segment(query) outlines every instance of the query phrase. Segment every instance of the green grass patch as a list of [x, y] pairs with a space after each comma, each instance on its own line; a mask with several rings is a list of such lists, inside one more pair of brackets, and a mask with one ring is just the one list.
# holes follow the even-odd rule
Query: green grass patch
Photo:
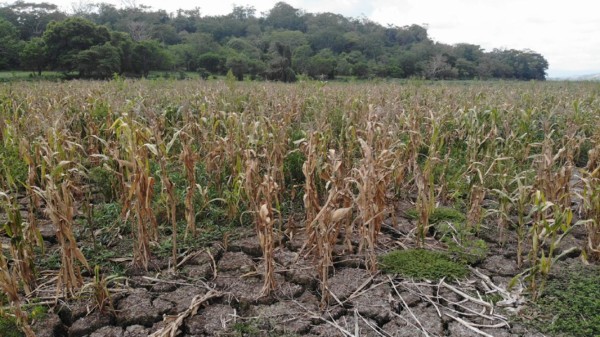
[[453, 261], [446, 253], [419, 249], [401, 250], [392, 252], [380, 257], [380, 266], [382, 270], [388, 273], [393, 273], [412, 278], [417, 279], [438, 280], [442, 278], [448, 278], [457, 279], [465, 277], [468, 273], [468, 269], [464, 264]]
[[430, 217], [430, 223], [437, 223], [442, 221], [446, 221], [454, 223], [463, 223], [466, 219], [465, 215], [461, 212], [453, 208], [447, 207], [437, 207], [433, 212]]
[[7, 337], [24, 337], [25, 335], [20, 329], [17, 324], [15, 318], [7, 315], [0, 315], [0, 336]]
[[419, 216], [418, 213], [416, 209], [412, 209], [405, 211], [405, 213], [404, 214], [406, 218], [414, 220], [418, 219]]
[[539, 328], [548, 333], [577, 337], [600, 336], [600, 268], [586, 268], [579, 266], [569, 268], [568, 272], [562, 272], [555, 278], [549, 280], [545, 291], [536, 304], [536, 308], [541, 317], [536, 321]]
[[[460, 211], [450, 207], [437, 207], [430, 216], [429, 220], [430, 224], [434, 224], [443, 221], [448, 221], [454, 223], [463, 223], [466, 219], [465, 214]], [[405, 212], [405, 216], [410, 219], [418, 219], [419, 215], [416, 209], [411, 209]]]
[[474, 265], [483, 261], [487, 256], [489, 249], [485, 241], [472, 236], [462, 240], [458, 243], [451, 239], [442, 240], [448, 245], [448, 250], [455, 260], [471, 265]]
[[29, 311], [29, 316], [31, 320], [42, 320], [47, 316], [48, 312], [48, 307], [43, 305], [34, 305]]
[[38, 81], [42, 80], [53, 81], [58, 81], [64, 79], [64, 74], [59, 72], [47, 71], [42, 72], [41, 76], [38, 76], [37, 73], [33, 73], [29, 71], [0, 71], [0, 82], [25, 81]]

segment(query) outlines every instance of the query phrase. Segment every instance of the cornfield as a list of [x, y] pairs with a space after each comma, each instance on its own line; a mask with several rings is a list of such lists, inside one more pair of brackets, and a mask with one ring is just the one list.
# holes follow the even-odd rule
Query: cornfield
[[[492, 231], [504, 237], [517, 237], [519, 252], [515, 258], [534, 298], [541, 291], [556, 256], [555, 249], [565, 235], [578, 228], [587, 233], [586, 245], [579, 247], [588, 261], [600, 261], [600, 159], [600, 85], [592, 83], [436, 83], [422, 82], [363, 84], [305, 82], [295, 85], [268, 83], [232, 83], [193, 81], [119, 81], [104, 82], [26, 83], [0, 87], [0, 182], [3, 228], [0, 287], [7, 296], [0, 297], [28, 330], [20, 304], [34, 297], [40, 281], [53, 280], [57, 299], [73, 297], [100, 273], [89, 261], [97, 262], [97, 249], [84, 249], [105, 234], [128, 242], [132, 268], [150, 269], [153, 259], [167, 249], [173, 273], [192, 246], [220, 228], [254, 227], [263, 255], [263, 268], [257, 271], [264, 281], [262, 296], [268, 295], [278, 287], [274, 273], [274, 250], [292, 235], [304, 238], [302, 254], [313, 260], [319, 276], [322, 308], [330, 302], [327, 280], [335, 272], [332, 254], [337, 245], [360, 256], [367, 271], [378, 273], [378, 237], [386, 220], [406, 211], [402, 205], [413, 204], [417, 214], [409, 240], [414, 247], [443, 247], [430, 221], [437, 208], [444, 206], [460, 209], [466, 216], [465, 228], [476, 233]], [[50, 221], [60, 244], [60, 262], [53, 279], [42, 273], [43, 245], [38, 229], [41, 220]], [[86, 214], [90, 202], [93, 210], [108, 203], [119, 205], [119, 221], [131, 227], [114, 229]], [[16, 200], [27, 199], [26, 216], [21, 216]], [[102, 308], [108, 295], [103, 293]]]

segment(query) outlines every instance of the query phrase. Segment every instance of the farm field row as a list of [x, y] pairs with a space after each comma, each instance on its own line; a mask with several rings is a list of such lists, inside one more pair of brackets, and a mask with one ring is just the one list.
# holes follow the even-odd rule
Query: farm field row
[[[566, 274], [582, 283], [592, 297], [600, 254], [600, 147], [599, 142], [600, 84], [579, 82], [478, 82], [332, 83], [311, 81], [294, 84], [187, 80], [116, 80], [109, 81], [17, 82], [0, 86], [0, 211], [2, 253], [0, 257], [1, 316], [0, 331], [16, 324], [28, 336], [100, 336], [109, 332], [119, 336], [134, 336], [132, 326], [140, 326], [140, 335], [167, 336], [172, 330], [184, 335], [318, 335], [354, 335], [357, 328], [361, 335], [452, 335], [535, 336], [534, 330], [578, 336], [600, 335], [597, 304], [548, 312], [553, 300], [572, 290]], [[238, 318], [215, 329], [219, 317], [232, 313]], [[90, 310], [76, 314], [82, 302]], [[180, 319], [162, 320], [163, 313]], [[190, 301], [175, 301], [175, 294]], [[364, 308], [383, 307], [384, 312]]]

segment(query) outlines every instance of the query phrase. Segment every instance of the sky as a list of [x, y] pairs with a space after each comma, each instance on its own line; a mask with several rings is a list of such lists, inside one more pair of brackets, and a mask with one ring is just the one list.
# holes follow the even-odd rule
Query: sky
[[[414, 24], [427, 25], [430, 38], [435, 41], [449, 44], [462, 43], [478, 44], [488, 51], [495, 48], [516, 49], [529, 49], [541, 54], [549, 61], [548, 77], [552, 78], [574, 76], [600, 73], [600, 18], [598, 9], [600, 4], [597, 0], [401, 0], [286, 0], [288, 4], [310, 13], [331, 12], [350, 17], [366, 17], [383, 25], [391, 25], [402, 26]], [[217, 15], [228, 14], [234, 5], [253, 6], [258, 14], [269, 11], [277, 1], [273, 0], [219, 0], [215, 1], [193, 0], [166, 1], [162, 0], [125, 0], [150, 6], [154, 9], [162, 9], [173, 12], [179, 8], [188, 9], [199, 7], [202, 15]], [[72, 4], [88, 0], [46, 0], [68, 11], [72, 8]], [[123, 0], [97, 0], [91, 2], [106, 2], [120, 6]]]

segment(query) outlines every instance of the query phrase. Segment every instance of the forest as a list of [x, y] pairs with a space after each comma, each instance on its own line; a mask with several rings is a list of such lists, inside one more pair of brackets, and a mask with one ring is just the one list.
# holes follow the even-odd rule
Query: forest
[[250, 79], [293, 82], [302, 77], [329, 80], [339, 77], [352, 77], [358, 79], [381, 78], [545, 80], [548, 61], [541, 55], [531, 50], [497, 49], [486, 51], [479, 45], [464, 43], [450, 45], [435, 41], [429, 36], [426, 25], [384, 26], [365, 17], [351, 18], [332, 13], [309, 13], [281, 1], [267, 12], [259, 13], [251, 6], [234, 6], [228, 15], [203, 16], [200, 8], [181, 9], [174, 13], [142, 5], [116, 6], [105, 3], [76, 5], [68, 14], [51, 3], [18, 2], [0, 5], [0, 71], [31, 71], [32, 75], [41, 75], [43, 71], [57, 71], [69, 78], [85, 78], [106, 79], [114, 76], [147, 77], [151, 71], [195, 72], [204, 78], [230, 73], [239, 80]]

